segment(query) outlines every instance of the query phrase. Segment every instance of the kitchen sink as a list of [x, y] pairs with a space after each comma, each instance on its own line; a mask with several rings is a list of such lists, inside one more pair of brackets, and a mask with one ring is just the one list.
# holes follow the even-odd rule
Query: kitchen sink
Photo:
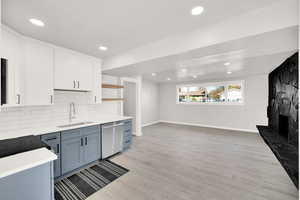
[[72, 123], [58, 126], [56, 127], [63, 128], [64, 128], [76, 126], [86, 125], [94, 123], [95, 122], [90, 121], [86, 121], [84, 122]]

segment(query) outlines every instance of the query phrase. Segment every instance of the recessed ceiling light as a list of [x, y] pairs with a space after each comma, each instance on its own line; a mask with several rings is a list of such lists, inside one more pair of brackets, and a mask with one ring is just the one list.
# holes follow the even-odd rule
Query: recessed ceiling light
[[152, 73], [152, 76], [156, 76], [157, 74], [156, 73]]
[[197, 77], [197, 75], [193, 75], [193, 78], [196, 79]]
[[29, 20], [32, 24], [40, 27], [44, 27], [45, 26], [44, 22], [38, 19], [33, 18], [29, 19]]
[[184, 73], [187, 72], [187, 69], [184, 68], [180, 70]]
[[231, 71], [227, 71], [227, 74], [232, 74], [232, 72]]
[[194, 7], [191, 11], [191, 15], [195, 16], [199, 15], [203, 13], [204, 9], [202, 6], [198, 6]]
[[225, 66], [228, 66], [232, 63], [229, 62], [224, 63]]
[[170, 79], [172, 78], [167, 78], [168, 81], [172, 80]]
[[99, 50], [103, 51], [107, 51], [108, 49], [108, 47], [104, 46], [100, 45], [102, 46], [99, 46]]

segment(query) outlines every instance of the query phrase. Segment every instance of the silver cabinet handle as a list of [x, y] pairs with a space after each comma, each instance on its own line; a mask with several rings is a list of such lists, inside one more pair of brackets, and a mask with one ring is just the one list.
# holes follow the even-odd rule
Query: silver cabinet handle
[[17, 104], [20, 104], [21, 102], [21, 95], [19, 94], [17, 94]]
[[83, 138], [81, 138], [81, 146], [83, 146]]
[[95, 104], [97, 101], [97, 96], [95, 96], [94, 98]]
[[81, 82], [77, 81], [77, 88], [80, 88], [80, 83]]
[[57, 144], [57, 154], [61, 153], [60, 152], [60, 146], [61, 145]]
[[85, 138], [85, 145], [89, 144], [88, 143], [88, 140], [86, 136]]
[[50, 103], [53, 104], [53, 95], [50, 95]]
[[76, 86], [76, 81], [74, 79], [73, 84], [73, 88], [77, 87]]

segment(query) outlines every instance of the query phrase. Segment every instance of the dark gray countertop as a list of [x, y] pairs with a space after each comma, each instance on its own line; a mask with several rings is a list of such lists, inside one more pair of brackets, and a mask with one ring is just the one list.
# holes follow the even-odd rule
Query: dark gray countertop
[[35, 136], [31, 135], [32, 136], [28, 136], [16, 138], [12, 139], [0, 140], [0, 158], [1, 158], [29, 151], [41, 148], [45, 148], [44, 147], [50, 150], [50, 147], [46, 144], [41, 141], [39, 136]]

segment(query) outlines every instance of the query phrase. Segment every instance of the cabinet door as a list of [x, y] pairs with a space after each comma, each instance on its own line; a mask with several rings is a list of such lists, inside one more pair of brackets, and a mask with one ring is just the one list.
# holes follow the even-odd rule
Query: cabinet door
[[68, 90], [76, 90], [91, 91], [93, 87], [93, 65], [91, 59], [87, 56], [68, 50], [60, 48], [55, 48], [54, 65], [55, 65], [54, 69], [54, 74], [55, 78], [54, 80], [55, 84], [54, 85], [55, 89]]
[[98, 104], [102, 103], [102, 77], [101, 64], [101, 60], [95, 60], [94, 63], [94, 70], [93, 74], [94, 78], [94, 85], [93, 90], [91, 94], [92, 94], [92, 104]]
[[88, 134], [87, 136], [84, 136], [85, 143], [84, 154], [84, 158], [85, 164], [92, 162], [96, 160], [100, 159], [100, 131], [97, 132]]
[[78, 64], [76, 57], [76, 55], [64, 49], [59, 48], [55, 48], [54, 53], [54, 88], [56, 89], [69, 90], [77, 90], [77, 78], [78, 78], [77, 74], [79, 73]]
[[47, 46], [37, 41], [30, 39], [25, 39], [24, 43], [25, 65], [25, 92], [24, 96], [25, 100], [24, 105], [48, 105], [53, 104], [53, 90], [54, 92], [53, 83], [53, 72], [54, 68], [53, 57], [53, 48]]
[[78, 81], [77, 84], [77, 89], [79, 90], [88, 91], [92, 91], [94, 86], [94, 74], [93, 76], [94, 69], [93, 60], [89, 57], [84, 55], [80, 55], [77, 57], [78, 59], [77, 63], [78, 61], [79, 66], [77, 67], [78, 71], [77, 78], [76, 80]]
[[82, 165], [83, 155], [83, 138], [81, 137], [77, 137], [68, 139], [62, 141], [61, 160], [62, 174], [64, 174], [73, 170], [80, 167]]
[[111, 124], [102, 125], [102, 131], [101, 129], [102, 137], [102, 159], [106, 158], [114, 154], [114, 147], [113, 149], [114, 143], [114, 130], [113, 123], [109, 123]]
[[51, 134], [42, 135], [41, 138], [42, 141], [51, 147], [52, 151], [57, 155], [58, 159], [54, 161], [54, 177], [56, 178], [60, 176], [61, 176], [61, 159], [61, 150], [60, 137], [60, 133], [49, 133]]
[[61, 176], [61, 162], [60, 158], [61, 160], [60, 153], [60, 144], [58, 143], [54, 143], [56, 144], [52, 144], [51, 147], [57, 156], [58, 157], [57, 160], [54, 161], [54, 177], [56, 178], [60, 176]]
[[11, 106], [23, 104], [24, 85], [24, 69], [23, 65], [24, 61], [23, 48], [21, 36], [14, 32], [6, 28], [2, 27], [1, 30], [1, 49], [2, 47], [1, 57], [7, 59], [7, 68], [8, 72], [7, 77], [7, 105]]

